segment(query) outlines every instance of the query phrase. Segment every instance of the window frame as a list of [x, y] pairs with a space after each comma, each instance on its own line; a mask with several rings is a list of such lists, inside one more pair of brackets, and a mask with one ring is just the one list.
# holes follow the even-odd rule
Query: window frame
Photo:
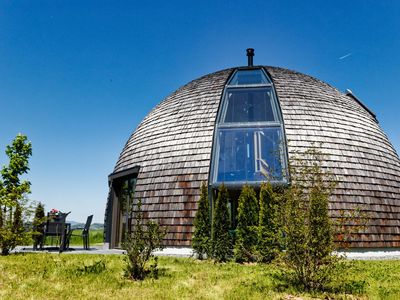
[[[238, 124], [242, 124], [244, 126], [248, 126], [245, 124], [257, 124], [269, 126], [269, 125], [278, 124], [282, 123], [280, 114], [278, 112], [275, 101], [276, 97], [274, 89], [272, 85], [270, 84], [265, 85], [261, 85], [257, 84], [257, 86], [252, 85], [240, 86], [231, 86], [227, 85], [225, 88], [223, 97], [222, 110], [216, 123], [220, 126], [228, 126], [232, 124], [236, 127], [238, 127]], [[230, 91], [235, 90], [246, 90], [250, 91], [259, 90], [270, 90], [272, 99], [271, 100], [272, 113], [276, 121], [272, 121], [240, 122], [222, 122], [222, 119], [227, 117], [226, 116], [229, 104], [228, 96]]]
[[[272, 81], [270, 77], [268, 76], [263, 68], [258, 67], [252, 68], [244, 68], [236, 69], [229, 78], [228, 85], [232, 87], [239, 86], [243, 87], [246, 86], [255, 86], [259, 85], [263, 86], [268, 85], [272, 85]], [[255, 71], [256, 70], [260, 70], [260, 71], [265, 78], [267, 82], [266, 83], [262, 83], [244, 84], [233, 84], [229, 85], [229, 83], [233, 81], [235, 78], [238, 71], [245, 72], [251, 71]]]
[[[236, 74], [238, 72], [245, 69], [237, 69], [231, 74], [225, 87], [221, 99], [220, 110], [217, 117], [215, 126], [213, 142], [212, 163], [210, 167], [210, 185], [215, 188], [219, 186], [223, 183], [226, 186], [232, 188], [239, 188], [246, 184], [254, 186], [258, 186], [267, 180], [257, 181], [247, 181], [221, 182], [217, 181], [218, 177], [218, 172], [220, 153], [220, 140], [219, 135], [220, 129], [233, 129], [258, 128], [262, 129], [269, 128], [279, 128], [282, 136], [282, 140], [279, 145], [280, 151], [280, 158], [282, 170], [282, 180], [270, 180], [269, 182], [273, 184], [288, 184], [288, 172], [287, 144], [282, 114], [275, 88], [271, 79], [263, 68], [258, 68], [271, 83], [261, 84], [229, 85], [229, 83]], [[225, 117], [228, 106], [228, 96], [229, 90], [236, 89], [257, 89], [259, 88], [270, 88], [272, 94], [271, 105], [276, 121], [236, 122], [223, 123], [222, 121]]]

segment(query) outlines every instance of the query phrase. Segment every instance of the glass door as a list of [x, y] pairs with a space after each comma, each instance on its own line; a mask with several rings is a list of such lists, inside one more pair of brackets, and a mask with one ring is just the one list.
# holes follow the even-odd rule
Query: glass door
[[126, 234], [130, 231], [133, 202], [133, 199], [136, 182], [136, 178], [126, 178], [121, 180], [117, 186], [117, 190], [116, 192], [118, 201], [117, 202], [117, 209], [116, 222], [113, 224], [116, 224], [116, 230], [115, 234], [116, 240], [115, 245], [117, 248], [121, 248]]

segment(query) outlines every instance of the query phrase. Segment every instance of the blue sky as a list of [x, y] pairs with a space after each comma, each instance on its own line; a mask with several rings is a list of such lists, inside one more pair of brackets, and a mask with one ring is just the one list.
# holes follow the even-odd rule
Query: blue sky
[[31, 199], [44, 202], [47, 210], [55, 208], [71, 212], [70, 220], [82, 221], [93, 212], [95, 222], [102, 222], [108, 189], [107, 178], [129, 136], [144, 116], [162, 99], [182, 85], [200, 76], [225, 68], [246, 64], [245, 48], [252, 47], [256, 50], [255, 63], [288, 68], [309, 74], [329, 83], [341, 90], [350, 89], [376, 114], [382, 127], [399, 153], [400, 149], [400, 133], [399, 124], [400, 98], [398, 94], [400, 74], [400, 1], [191, 1], [31, 1], [4, 1], [0, 5], [0, 165], [7, 163], [4, 150], [18, 132], [26, 134], [33, 144], [33, 156], [30, 162], [31, 170], [27, 177], [32, 183]]

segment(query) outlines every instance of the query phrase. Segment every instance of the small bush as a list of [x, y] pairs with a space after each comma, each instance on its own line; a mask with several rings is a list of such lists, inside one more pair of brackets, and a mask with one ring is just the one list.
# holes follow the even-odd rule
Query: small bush
[[272, 185], [269, 183], [265, 183], [261, 185], [259, 201], [259, 216], [258, 239], [257, 248], [258, 256], [258, 260], [262, 262], [270, 262], [280, 253], [280, 221], [279, 214], [280, 208], [278, 195], [274, 191]]
[[237, 262], [250, 262], [256, 260], [255, 252], [258, 239], [258, 201], [254, 189], [247, 185], [244, 185], [238, 200], [238, 212], [237, 216], [238, 224], [236, 230], [236, 236], [234, 252], [234, 257]]
[[33, 221], [33, 233], [32, 231], [33, 246], [34, 250], [36, 250], [38, 246], [42, 245], [44, 236], [44, 229], [46, 217], [45, 216], [44, 206], [43, 204], [39, 202], [35, 210], [35, 213]]
[[212, 246], [212, 255], [214, 259], [218, 262], [222, 262], [226, 261], [231, 258], [232, 254], [232, 238], [229, 233], [230, 225], [230, 221], [228, 209], [228, 202], [229, 196], [227, 188], [222, 184], [219, 188], [218, 196], [215, 204], [213, 216], [213, 223]]
[[[141, 201], [139, 198], [135, 215], [135, 220], [136, 222], [132, 232], [126, 234], [124, 244], [123, 242], [123, 247], [126, 251], [126, 255], [125, 259], [126, 261], [125, 276], [134, 280], [142, 280], [149, 274], [157, 274], [157, 260], [152, 253], [154, 250], [163, 248], [162, 241], [166, 233], [155, 221], [148, 221], [144, 226], [143, 221], [143, 214], [141, 208]], [[150, 260], [153, 260], [153, 264], [149, 265]]]
[[307, 290], [322, 290], [328, 286], [335, 278], [341, 258], [337, 257], [332, 254], [335, 249], [335, 245], [333, 240], [334, 234], [334, 228], [328, 212], [330, 195], [335, 185], [335, 180], [331, 174], [323, 170], [322, 165], [323, 155], [316, 150], [310, 149], [302, 156], [295, 159], [295, 164], [291, 170], [292, 180], [291, 186], [287, 190], [284, 197], [285, 201], [284, 218], [283, 227], [286, 234], [286, 247], [285, 260], [290, 270], [287, 274], [292, 276], [293, 281], [302, 286]]
[[210, 214], [207, 187], [203, 181], [201, 188], [201, 192], [200, 199], [198, 203], [198, 208], [194, 222], [195, 229], [192, 240], [192, 246], [197, 255], [199, 259], [203, 259], [205, 254], [209, 258], [211, 255], [211, 229]]

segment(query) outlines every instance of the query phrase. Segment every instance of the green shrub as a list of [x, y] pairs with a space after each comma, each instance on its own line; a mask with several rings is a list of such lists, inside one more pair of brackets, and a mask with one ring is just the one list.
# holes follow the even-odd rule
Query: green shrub
[[219, 188], [218, 196], [215, 205], [213, 215], [213, 221], [212, 244], [212, 255], [214, 259], [218, 262], [222, 262], [226, 261], [231, 258], [232, 254], [232, 238], [229, 233], [230, 227], [230, 221], [228, 209], [228, 202], [229, 196], [227, 188], [222, 184]]
[[[157, 258], [155, 258], [152, 252], [157, 249], [163, 249], [162, 240], [166, 233], [155, 221], [149, 221], [145, 224], [143, 224], [143, 214], [141, 208], [141, 201], [139, 198], [135, 215], [135, 224], [133, 230], [125, 235], [125, 240], [122, 247], [126, 250], [126, 254], [125, 261], [126, 259], [125, 276], [134, 280], [142, 280], [149, 274], [153, 275], [157, 274]], [[153, 263], [149, 265], [151, 259]]]
[[258, 238], [257, 234], [258, 232], [258, 203], [256, 194], [253, 188], [247, 185], [244, 185], [238, 200], [238, 211], [237, 216], [238, 224], [236, 230], [236, 236], [234, 252], [234, 257], [237, 262], [250, 262], [257, 260], [255, 255]]
[[192, 246], [194, 250], [197, 254], [199, 259], [203, 259], [204, 255], [206, 254], [208, 258], [211, 256], [211, 229], [210, 214], [207, 187], [204, 181], [201, 186], [201, 192], [200, 199], [198, 203], [198, 208], [194, 222], [195, 229], [192, 240]]
[[288, 275], [292, 276], [293, 281], [307, 290], [322, 290], [328, 286], [330, 282], [335, 279], [337, 268], [341, 260], [340, 258], [332, 254], [335, 249], [335, 245], [333, 240], [334, 234], [334, 229], [328, 213], [329, 199], [335, 184], [333, 176], [329, 173], [323, 170], [322, 165], [323, 157], [321, 153], [316, 150], [311, 149], [301, 156], [296, 158], [291, 166], [291, 176], [292, 182], [290, 187], [286, 191], [284, 196], [285, 200], [284, 217], [283, 227], [286, 234], [286, 247], [285, 260], [290, 270]]
[[33, 247], [35, 251], [43, 242], [43, 237], [45, 222], [46, 217], [45, 216], [44, 205], [43, 204], [39, 202], [35, 210], [35, 213], [33, 221], [33, 233], [32, 231]]
[[257, 248], [258, 260], [262, 262], [270, 262], [280, 253], [280, 232], [279, 211], [280, 213], [279, 199], [278, 195], [274, 191], [272, 185], [269, 183], [263, 183], [260, 190], [259, 205], [259, 216], [258, 239]]

